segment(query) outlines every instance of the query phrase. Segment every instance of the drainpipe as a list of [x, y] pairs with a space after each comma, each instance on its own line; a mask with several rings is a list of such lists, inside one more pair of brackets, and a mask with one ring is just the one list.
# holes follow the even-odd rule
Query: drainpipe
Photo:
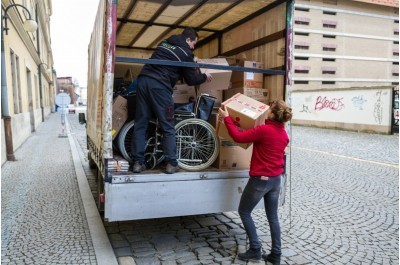
[[[6, 77], [5, 52], [4, 44], [3, 25], [3, 19], [2, 18], [1, 24], [1, 107], [2, 117], [4, 121], [4, 130], [6, 147], [7, 161], [15, 161], [15, 158], [13, 150], [12, 130], [11, 127], [11, 117], [9, 113], [8, 98], [7, 84]], [[1, 17], [3, 18], [3, 14]]]
[[[41, 64], [39, 64], [38, 67], [39, 85], [40, 99], [40, 103], [42, 118], [42, 122], [44, 122], [44, 106], [43, 101], [42, 82], [42, 77]], [[36, 23], [38, 24], [37, 31], [37, 53], [40, 60], [41, 62], [40, 51], [40, 41], [39, 28], [38, 9], [39, 2], [37, 3], [36, 4], [36, 10], [35, 15]]]

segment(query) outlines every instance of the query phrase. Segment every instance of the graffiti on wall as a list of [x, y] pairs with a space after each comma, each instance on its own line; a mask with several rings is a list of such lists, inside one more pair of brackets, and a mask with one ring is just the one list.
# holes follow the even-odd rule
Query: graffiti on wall
[[339, 111], [343, 109], [344, 108], [343, 97], [341, 98], [335, 98], [329, 99], [326, 97], [318, 96], [316, 100], [315, 106], [314, 109], [317, 110], [328, 109], [336, 111]]
[[363, 110], [364, 104], [364, 103], [368, 100], [364, 99], [363, 95], [359, 95], [352, 98], [353, 105], [356, 109], [361, 110]]
[[382, 91], [379, 91], [375, 93], [377, 98], [375, 103], [374, 104], [374, 109], [373, 114], [374, 112], [374, 118], [377, 123], [380, 124], [382, 123], [382, 112], [383, 112], [381, 99], [382, 93]]
[[294, 119], [314, 121], [334, 122], [389, 126], [391, 123], [392, 116], [391, 101], [391, 90], [384, 88], [378, 88], [376, 89], [366, 89], [331, 91], [298, 91], [292, 93], [292, 106]]

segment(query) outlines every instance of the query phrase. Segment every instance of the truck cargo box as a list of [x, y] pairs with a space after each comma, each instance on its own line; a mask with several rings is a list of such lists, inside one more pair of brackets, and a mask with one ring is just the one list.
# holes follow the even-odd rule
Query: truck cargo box
[[[127, 169], [127, 162], [118, 153], [116, 146], [118, 135], [113, 135], [113, 101], [116, 95], [116, 87], [122, 90], [131, 89], [144, 64], [161, 64], [179, 67], [197, 67], [203, 69], [223, 70], [228, 72], [257, 73], [262, 75], [262, 87], [266, 101], [278, 99], [290, 100], [291, 83], [290, 72], [291, 66], [292, 28], [294, 0], [246, 0], [242, 1], [190, 0], [155, 1], [151, 0], [107, 0], [100, 1], [89, 46], [87, 123], [88, 157], [90, 164], [98, 168], [99, 198], [97, 202], [100, 210], [104, 210], [105, 219], [109, 221], [129, 220], [232, 211], [237, 210], [239, 200], [248, 178], [248, 169], [219, 169], [212, 166], [200, 172], [189, 172], [181, 169], [177, 174], [168, 175], [157, 169], [135, 174]], [[172, 35], [181, 33], [185, 27], [191, 27], [198, 31], [199, 37], [194, 53], [200, 59], [224, 58], [228, 61], [249, 61], [260, 62], [264, 68], [251, 69], [244, 64], [228, 65], [215, 65], [204, 63], [186, 63], [155, 60], [148, 60], [158, 43]], [[230, 89], [225, 86], [219, 89], [219, 97], [223, 96], [221, 89]], [[131, 116], [125, 122], [132, 122]], [[212, 92], [213, 88], [206, 89]]]

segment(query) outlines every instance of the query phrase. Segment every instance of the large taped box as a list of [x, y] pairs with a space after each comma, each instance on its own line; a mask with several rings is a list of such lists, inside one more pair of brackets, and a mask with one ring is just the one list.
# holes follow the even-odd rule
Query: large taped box
[[[238, 93], [229, 99], [223, 102], [222, 104], [228, 112], [232, 118], [235, 124], [239, 130], [245, 130], [253, 128], [258, 125], [264, 124], [267, 117], [267, 113], [268, 105], [253, 99], [242, 94]], [[217, 121], [217, 126], [216, 130], [219, 137], [223, 139], [233, 141], [229, 134], [225, 125], [223, 122]], [[237, 143], [237, 145], [245, 149], [252, 145], [250, 143]]]
[[248, 149], [244, 149], [240, 147], [235, 143], [225, 140], [220, 140], [220, 151], [218, 156], [216, 160], [213, 165], [215, 167], [219, 169], [250, 169], [250, 163], [253, 149], [252, 146]]
[[114, 100], [112, 108], [112, 139], [114, 140], [120, 130], [123, 126], [128, 118], [128, 100], [121, 96], [117, 96]]
[[[200, 89], [211, 90], [224, 90], [229, 88], [230, 87], [230, 83], [232, 72], [233, 71], [228, 70], [212, 69], [200, 68], [200, 70], [203, 74], [206, 71], [212, 75], [213, 79], [211, 82], [206, 82], [200, 85]], [[219, 65], [230, 66], [225, 58], [214, 58], [212, 59], [199, 59], [198, 58], [197, 63], [209, 64]]]
[[[231, 87], [234, 88], [252, 87], [253, 88], [263, 88], [263, 73], [245, 72], [234, 71], [232, 74], [231, 79]], [[253, 61], [246, 61], [240, 60], [230, 65], [233, 66], [237, 66], [253, 68], [258, 68], [262, 69], [263, 68], [263, 64], [259, 62]]]

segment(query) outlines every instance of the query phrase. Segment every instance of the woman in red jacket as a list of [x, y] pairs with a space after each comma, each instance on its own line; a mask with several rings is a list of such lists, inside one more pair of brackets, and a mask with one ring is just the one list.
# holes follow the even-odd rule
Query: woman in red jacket
[[261, 260], [261, 244], [258, 238], [255, 225], [251, 215], [252, 211], [262, 198], [264, 198], [265, 209], [270, 228], [272, 241], [272, 246], [271, 253], [262, 255], [263, 259], [274, 264], [280, 264], [281, 250], [281, 237], [280, 226], [278, 218], [278, 202], [281, 184], [281, 178], [284, 168], [284, 151], [289, 142], [289, 138], [283, 124], [292, 118], [291, 108], [289, 108], [283, 100], [278, 100], [273, 102], [267, 112], [267, 118], [264, 124], [255, 127], [255, 128], [243, 131], [238, 130], [228, 112], [220, 108], [219, 111], [219, 116], [224, 122], [230, 135], [236, 143], [253, 143], [253, 150], [249, 174], [250, 177], [241, 197], [238, 211], [247, 234], [249, 238], [250, 248], [244, 253], [238, 253], [238, 259], [245, 260]]

